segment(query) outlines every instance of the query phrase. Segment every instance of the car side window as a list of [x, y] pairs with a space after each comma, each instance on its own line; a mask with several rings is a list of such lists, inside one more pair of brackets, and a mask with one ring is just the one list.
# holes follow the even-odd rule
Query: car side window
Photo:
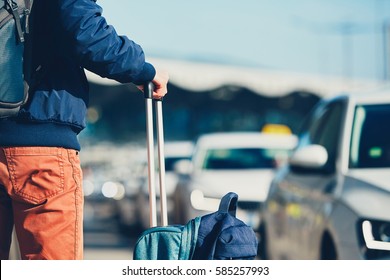
[[309, 130], [311, 144], [317, 144], [323, 146], [327, 150], [328, 156], [328, 160], [325, 166], [325, 169], [330, 172], [333, 172], [335, 168], [337, 154], [337, 150], [338, 146], [342, 121], [343, 104], [340, 101], [331, 103], [324, 107], [321, 115]]
[[355, 110], [350, 149], [350, 168], [381, 168], [390, 167], [390, 130], [388, 129], [390, 121], [390, 104], [383, 105], [372, 104], [368, 105], [358, 105]]

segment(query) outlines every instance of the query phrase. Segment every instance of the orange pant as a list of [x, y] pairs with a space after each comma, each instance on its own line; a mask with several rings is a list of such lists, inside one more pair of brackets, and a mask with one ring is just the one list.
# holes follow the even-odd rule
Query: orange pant
[[82, 174], [78, 152], [70, 149], [46, 147], [15, 147], [11, 148], [0, 148], [0, 256], [2, 260], [9, 258], [12, 229], [14, 225], [18, 239], [22, 259], [63, 259], [68, 260], [83, 259], [83, 207]]

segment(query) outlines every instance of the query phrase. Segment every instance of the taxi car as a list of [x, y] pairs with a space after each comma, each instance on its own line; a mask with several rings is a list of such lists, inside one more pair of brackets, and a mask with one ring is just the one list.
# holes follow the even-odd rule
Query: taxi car
[[299, 143], [285, 166], [278, 171], [273, 180], [266, 200], [261, 210], [262, 216], [260, 231], [260, 255], [266, 259], [390, 259], [390, 89], [360, 94], [346, 94], [323, 100], [316, 106], [308, 118], [299, 136]]

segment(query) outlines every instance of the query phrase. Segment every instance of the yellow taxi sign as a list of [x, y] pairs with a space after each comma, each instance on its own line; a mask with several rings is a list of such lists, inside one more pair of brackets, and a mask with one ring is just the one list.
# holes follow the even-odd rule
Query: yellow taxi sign
[[280, 124], [267, 124], [263, 126], [262, 131], [263, 133], [276, 134], [292, 134], [292, 132], [290, 128], [288, 126]]

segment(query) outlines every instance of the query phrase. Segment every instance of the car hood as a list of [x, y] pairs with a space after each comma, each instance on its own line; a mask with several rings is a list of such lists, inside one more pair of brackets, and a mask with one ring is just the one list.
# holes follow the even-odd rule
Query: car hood
[[375, 170], [371, 169], [358, 169], [350, 171], [345, 178], [342, 197], [348, 205], [362, 216], [370, 217], [378, 219], [389, 220], [390, 206], [390, 171], [389, 167], [384, 169], [379, 169]]
[[204, 171], [198, 172], [192, 177], [195, 188], [201, 190], [206, 197], [221, 197], [231, 191], [237, 193], [240, 200], [253, 201], [264, 201], [267, 197], [270, 184], [274, 174], [274, 170], [246, 170], [234, 171], [228, 170], [230, 171]]
[[377, 187], [387, 191], [390, 191], [390, 168], [382, 168], [380, 169], [359, 169], [351, 170], [348, 174], [349, 177], [354, 178], [358, 180], [363, 181], [369, 184]]

